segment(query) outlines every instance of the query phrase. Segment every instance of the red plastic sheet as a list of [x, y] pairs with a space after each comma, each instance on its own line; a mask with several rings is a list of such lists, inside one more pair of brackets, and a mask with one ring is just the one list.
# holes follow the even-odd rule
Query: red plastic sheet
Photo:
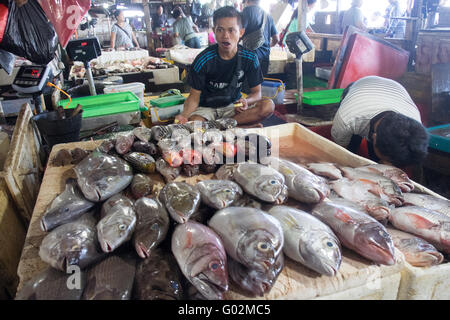
[[4, 35], [4, 33], [6, 28], [9, 11], [7, 6], [1, 3], [0, 4], [0, 41], [1, 43]]
[[38, 0], [46, 15], [52, 23], [57, 34], [61, 45], [65, 47], [79, 25], [82, 19], [89, 9], [91, 4], [91, 0]]

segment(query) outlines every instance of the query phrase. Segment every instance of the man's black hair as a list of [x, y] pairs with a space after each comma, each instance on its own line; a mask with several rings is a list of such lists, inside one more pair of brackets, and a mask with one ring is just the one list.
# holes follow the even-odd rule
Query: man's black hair
[[237, 22], [242, 29], [242, 17], [239, 11], [237, 11], [234, 7], [230, 6], [224, 6], [215, 11], [213, 15], [213, 20], [214, 26], [216, 26], [219, 19], [226, 18], [237, 18]]
[[173, 16], [176, 20], [180, 15], [181, 17], [181, 12], [180, 8], [175, 8], [172, 13]]
[[116, 20], [117, 18], [120, 14], [122, 11], [123, 10], [118, 10], [120, 9], [116, 10], [113, 12], [113, 15]]
[[402, 167], [419, 164], [424, 160], [427, 155], [429, 136], [425, 128], [422, 124], [415, 120], [398, 113], [390, 112], [380, 121], [376, 130], [376, 146], [379, 152], [391, 160], [392, 164], [398, 167]]

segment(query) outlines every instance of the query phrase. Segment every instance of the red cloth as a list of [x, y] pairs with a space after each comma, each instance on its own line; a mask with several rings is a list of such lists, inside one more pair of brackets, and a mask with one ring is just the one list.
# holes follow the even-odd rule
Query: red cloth
[[0, 3], [0, 43], [2, 42], [3, 38], [7, 23], [8, 17], [9, 12], [8, 7], [3, 4]]

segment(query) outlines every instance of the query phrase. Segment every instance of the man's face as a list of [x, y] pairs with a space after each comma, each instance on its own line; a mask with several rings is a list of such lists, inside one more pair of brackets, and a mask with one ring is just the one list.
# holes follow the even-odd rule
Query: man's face
[[246, 31], [239, 26], [237, 18], [233, 17], [228, 17], [226, 18], [222, 18], [217, 21], [215, 28], [215, 35], [219, 48], [223, 52], [232, 52], [237, 49], [238, 42], [245, 32]]
[[158, 6], [157, 13], [160, 17], [163, 13], [163, 8], [161, 5], [159, 8]]

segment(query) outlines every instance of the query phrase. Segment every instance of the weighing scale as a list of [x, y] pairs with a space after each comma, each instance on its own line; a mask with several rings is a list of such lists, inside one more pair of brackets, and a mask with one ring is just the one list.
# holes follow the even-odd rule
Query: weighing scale
[[69, 57], [72, 61], [78, 61], [83, 62], [85, 67], [91, 95], [93, 96], [97, 95], [95, 87], [91, 68], [90, 67], [90, 61], [97, 58], [97, 57], [101, 56], [101, 49], [100, 44], [97, 38], [93, 37], [94, 38], [88, 38], [69, 41], [66, 48], [67, 53]]
[[27, 94], [31, 94], [35, 103], [35, 108], [37, 113], [42, 113], [40, 94], [41, 96], [43, 89], [46, 85], [49, 77], [51, 69], [49, 65], [29, 65], [27, 66], [21, 66], [12, 84], [12, 88], [17, 92]]

